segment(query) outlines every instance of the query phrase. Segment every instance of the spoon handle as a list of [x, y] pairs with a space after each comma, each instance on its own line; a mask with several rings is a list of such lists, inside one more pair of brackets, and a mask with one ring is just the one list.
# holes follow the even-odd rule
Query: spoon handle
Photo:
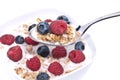
[[81, 36], [83, 36], [88, 29], [94, 24], [103, 20], [105, 20], [111, 18], [120, 16], [120, 11], [118, 12], [112, 13], [101, 17], [97, 18], [94, 20], [86, 24], [80, 28]]

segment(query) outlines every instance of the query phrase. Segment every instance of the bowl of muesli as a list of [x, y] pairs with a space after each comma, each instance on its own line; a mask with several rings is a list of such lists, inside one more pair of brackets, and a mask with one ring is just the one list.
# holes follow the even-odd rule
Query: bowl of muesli
[[[80, 79], [80, 73], [88, 67], [94, 59], [95, 55], [95, 47], [89, 34], [86, 33], [85, 35], [81, 37], [80, 31], [75, 31], [76, 25], [79, 26], [73, 19], [71, 15], [70, 17], [69, 14], [66, 14], [57, 10], [49, 9], [44, 9], [27, 14], [14, 19], [5, 24], [1, 26], [0, 27], [4, 27], [3, 28], [0, 32], [0, 51], [1, 55], [3, 55], [4, 62], [9, 66], [9, 70], [11, 73], [10, 75], [14, 76], [15, 80], [72, 80], [72, 78]], [[31, 37], [31, 33], [34, 30], [36, 33], [36, 35], [32, 35], [33, 36], [37, 36], [35, 37], [44, 43], [37, 41]], [[70, 42], [75, 40], [75, 43], [67, 45], [62, 45]], [[47, 42], [53, 43], [53, 45], [52, 45]]]

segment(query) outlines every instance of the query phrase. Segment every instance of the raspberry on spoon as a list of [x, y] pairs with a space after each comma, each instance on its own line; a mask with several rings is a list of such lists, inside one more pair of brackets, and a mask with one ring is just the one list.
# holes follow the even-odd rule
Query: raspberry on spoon
[[51, 21], [50, 27], [50, 31], [55, 34], [58, 35], [62, 35], [67, 29], [67, 23], [65, 21], [61, 20], [56, 20], [52, 22]]

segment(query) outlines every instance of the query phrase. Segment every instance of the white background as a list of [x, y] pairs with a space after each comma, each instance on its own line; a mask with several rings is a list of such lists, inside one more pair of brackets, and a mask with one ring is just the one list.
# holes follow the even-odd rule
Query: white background
[[[78, 20], [77, 23], [78, 21], [80, 25], [83, 25], [92, 20], [101, 16], [118, 11], [120, 11], [120, 1], [118, 0], [2, 0], [0, 2], [0, 25], [9, 21], [15, 18], [30, 12], [35, 11], [41, 9], [52, 8], [57, 9], [61, 11], [66, 11], [70, 15], [74, 16], [74, 19]], [[120, 80], [120, 75], [119, 77], [120, 71], [120, 48], [120, 17], [119, 17], [117, 18], [116, 18], [108, 20], [95, 24], [89, 31], [91, 34], [93, 40], [96, 47], [96, 55], [97, 53], [95, 60], [91, 66], [84, 75], [81, 80], [116, 80]], [[7, 77], [7, 75], [5, 76], [6, 72], [4, 72], [5, 67], [0, 67], [0, 80], [3, 80], [3, 78], [4, 77]], [[79, 80], [81, 79], [72, 79], [75, 80]], [[9, 79], [4, 79], [5, 80], [11, 80]], [[7, 65], [6, 68], [8, 67]]]

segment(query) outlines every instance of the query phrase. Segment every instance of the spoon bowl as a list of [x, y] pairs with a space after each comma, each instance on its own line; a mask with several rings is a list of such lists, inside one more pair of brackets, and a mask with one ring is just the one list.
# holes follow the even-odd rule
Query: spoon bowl
[[[30, 30], [29, 34], [32, 39], [43, 44], [46, 44], [54, 46], [60, 46], [58, 45], [63, 46], [68, 46], [75, 43], [76, 42], [81, 39], [81, 38], [90, 27], [94, 24], [103, 20], [104, 20], [115, 17], [120, 16], [120, 12], [114, 12], [116, 13], [112, 13], [101, 17], [95, 19], [81, 27], [82, 26], [78, 26], [75, 30], [74, 28], [74, 40], [66, 43], [64, 44], [60, 44], [62, 43], [56, 42], [56, 43], [48, 41], [44, 41], [38, 38], [37, 34], [38, 36], [38, 33], [36, 27], [35, 27], [31, 30]], [[78, 35], [78, 31], [80, 34], [81, 35]]]
[[75, 41], [80, 40], [80, 34], [76, 31], [74, 29], [74, 35], [73, 33], [74, 37], [74, 40], [66, 43], [64, 44], [63, 44], [59, 42], [55, 42], [45, 41], [39, 38], [39, 34], [41, 34], [37, 32], [37, 28], [35, 26], [34, 28], [30, 30], [29, 34], [30, 38], [34, 40], [35, 41], [40, 42], [40, 43], [49, 45], [54, 46], [60, 46], [58, 45], [62, 46], [66, 46], [71, 45], [75, 43]]

